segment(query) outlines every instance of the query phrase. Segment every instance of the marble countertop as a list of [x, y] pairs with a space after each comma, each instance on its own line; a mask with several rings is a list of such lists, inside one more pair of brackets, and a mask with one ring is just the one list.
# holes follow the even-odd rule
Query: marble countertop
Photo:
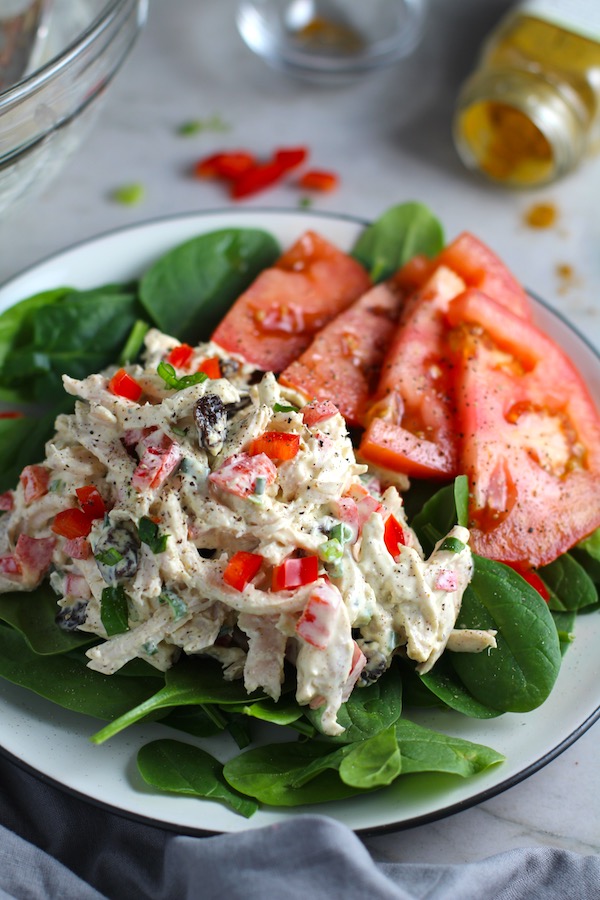
[[[243, 146], [265, 156], [276, 146], [308, 145], [315, 167], [336, 169], [342, 179], [338, 191], [314, 199], [313, 208], [371, 218], [396, 202], [417, 199], [429, 205], [443, 221], [448, 238], [467, 228], [495, 249], [523, 282], [564, 315], [600, 350], [600, 158], [591, 158], [574, 174], [544, 190], [512, 192], [496, 188], [466, 172], [457, 158], [450, 136], [451, 111], [458, 86], [471, 67], [481, 40], [509, 4], [498, 0], [431, 0], [425, 37], [413, 56], [384, 73], [349, 87], [330, 88], [299, 83], [273, 72], [247, 50], [234, 30], [234, 3], [182, 0], [173, 5], [151, 0], [148, 23], [127, 63], [107, 93], [104, 109], [84, 146], [42, 196], [0, 221], [0, 282], [68, 245], [121, 226], [176, 213], [224, 207], [231, 203], [219, 184], [190, 177], [190, 169], [196, 159], [223, 147]], [[400, 861], [468, 861], [518, 846], [554, 846], [585, 854], [600, 853], [600, 776], [597, 760], [598, 723], [547, 766], [497, 797], [438, 822], [365, 840], [376, 858]], [[297, 189], [285, 184], [246, 201], [245, 207], [296, 208], [300, 200]], [[534, 230], [524, 222], [527, 211], [538, 202], [552, 203], [558, 213], [551, 228]], [[218, 116], [227, 126], [227, 133], [204, 132], [186, 138], [177, 133], [182, 122]], [[142, 203], [123, 207], [110, 198], [115, 187], [141, 181], [147, 190]]]

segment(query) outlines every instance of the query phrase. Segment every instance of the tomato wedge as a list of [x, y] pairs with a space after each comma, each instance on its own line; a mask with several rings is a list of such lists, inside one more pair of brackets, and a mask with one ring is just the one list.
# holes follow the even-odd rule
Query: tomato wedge
[[458, 473], [452, 398], [450, 391], [452, 381], [446, 346], [446, 326], [444, 315], [450, 301], [464, 290], [464, 282], [450, 269], [441, 265], [417, 292], [409, 298], [384, 360], [376, 395], [367, 415], [367, 427], [360, 444], [359, 453], [362, 458], [377, 465], [418, 477], [435, 478], [449, 478]]
[[307, 231], [279, 259], [272, 268], [264, 270], [234, 304], [212, 335], [212, 340], [228, 352], [236, 353], [258, 369], [280, 373], [308, 347], [315, 333], [368, 289], [370, 282], [369, 276], [359, 263], [313, 231]]
[[452, 343], [455, 348], [457, 429], [464, 437], [459, 450], [460, 468], [470, 479], [470, 523], [473, 550], [484, 556], [527, 567], [548, 564], [600, 525], [600, 416], [577, 370], [559, 347], [532, 324], [476, 290], [468, 290], [450, 304], [447, 317], [454, 330]]
[[330, 400], [334, 403], [350, 425], [357, 426], [369, 400], [376, 388], [379, 370], [387, 348], [395, 330], [405, 295], [400, 289], [388, 284], [380, 284], [368, 291], [317, 333], [308, 348], [281, 373], [280, 382], [301, 392], [308, 397], [323, 401]]

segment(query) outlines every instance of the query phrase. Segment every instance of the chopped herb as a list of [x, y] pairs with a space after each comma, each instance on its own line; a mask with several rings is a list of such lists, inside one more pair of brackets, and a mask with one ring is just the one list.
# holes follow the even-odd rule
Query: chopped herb
[[331, 539], [338, 541], [342, 545], [352, 540], [353, 532], [350, 526], [346, 523], [342, 523], [340, 522], [333, 527], [329, 533]]
[[266, 485], [266, 477], [262, 475], [258, 475], [255, 480], [254, 487], [254, 495], [259, 496], [263, 495], [265, 493]]
[[230, 126], [218, 115], [214, 115], [204, 119], [193, 119], [181, 123], [177, 129], [177, 133], [181, 136], [192, 136], [207, 131], [213, 131], [224, 132], [229, 130]]
[[290, 412], [298, 412], [299, 408], [296, 406], [291, 404], [287, 404], [275, 403], [273, 406], [273, 412], [281, 412], [285, 413]]
[[104, 565], [109, 566], [115, 566], [124, 559], [123, 554], [115, 548], [114, 547], [107, 549], [95, 555], [95, 559]]
[[129, 630], [128, 617], [128, 598], [124, 590], [121, 586], [114, 586], [103, 589], [101, 597], [101, 620], [108, 636], [126, 632]]
[[143, 345], [145, 336], [150, 327], [148, 323], [143, 320], [137, 320], [132, 327], [128, 337], [119, 357], [118, 364], [123, 366], [133, 362], [137, 357]]
[[188, 375], [177, 377], [175, 368], [171, 364], [161, 360], [157, 368], [157, 373], [165, 382], [167, 386], [175, 390], [181, 390], [196, 384], [204, 382], [208, 377], [204, 372], [198, 372]]
[[451, 536], [444, 539], [439, 547], [439, 551], [447, 551], [455, 553], [459, 553], [464, 550], [466, 545], [461, 541], [457, 538]]
[[299, 199], [298, 204], [299, 208], [310, 208], [313, 204], [313, 197], [304, 196]]
[[175, 434], [180, 437], [185, 437], [187, 434], [187, 429], [179, 427], [179, 426], [172, 425], [171, 427], [171, 431]]
[[321, 544], [318, 549], [318, 555], [325, 563], [334, 563], [339, 561], [343, 555], [343, 545], [336, 538], [330, 539]]
[[59, 493], [63, 491], [65, 485], [63, 480], [59, 479], [53, 479], [48, 486], [48, 492], [55, 492]]
[[143, 651], [148, 655], [153, 656], [158, 652], [158, 648], [156, 642], [152, 640], [149, 640], [142, 645]]
[[158, 526], [153, 520], [147, 517], [142, 517], [139, 522], [138, 527], [138, 533], [140, 541], [148, 546], [153, 553], [157, 554], [165, 551], [169, 534], [160, 534]]
[[123, 185], [113, 190], [111, 197], [114, 201], [123, 205], [133, 206], [142, 202], [145, 197], [145, 186], [138, 182]]
[[159, 596], [159, 603], [168, 603], [173, 613], [174, 620], [177, 621], [185, 616], [188, 611], [187, 605], [183, 599], [173, 592], [165, 589]]

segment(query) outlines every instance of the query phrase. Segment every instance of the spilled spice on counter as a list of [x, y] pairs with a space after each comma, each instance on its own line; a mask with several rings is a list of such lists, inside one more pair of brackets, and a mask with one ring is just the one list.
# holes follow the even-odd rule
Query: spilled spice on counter
[[529, 227], [537, 229], [543, 229], [550, 228], [555, 225], [558, 218], [558, 209], [552, 202], [541, 202], [532, 205], [525, 211], [524, 220]]

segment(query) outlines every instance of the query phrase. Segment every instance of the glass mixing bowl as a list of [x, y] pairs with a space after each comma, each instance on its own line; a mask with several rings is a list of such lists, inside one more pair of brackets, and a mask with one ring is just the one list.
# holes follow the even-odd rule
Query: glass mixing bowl
[[101, 106], [106, 89], [128, 55], [147, 16], [147, 0], [52, 0], [45, 23], [44, 34], [39, 47], [34, 48], [36, 67], [19, 81], [0, 92], [0, 214], [35, 195], [49, 183], [86, 136]]

